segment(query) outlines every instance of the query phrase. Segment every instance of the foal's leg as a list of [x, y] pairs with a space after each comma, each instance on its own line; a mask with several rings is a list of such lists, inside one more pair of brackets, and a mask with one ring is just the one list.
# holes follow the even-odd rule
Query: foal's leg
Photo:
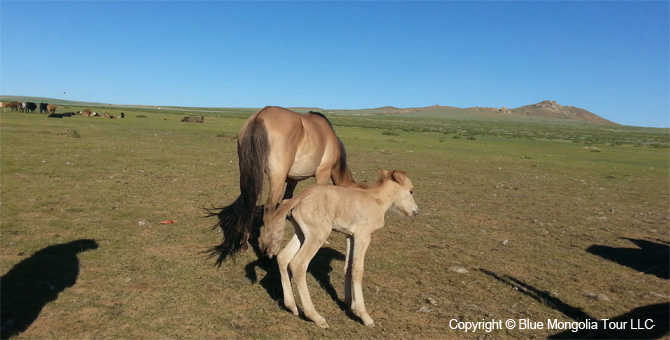
[[327, 223], [319, 225], [306, 227], [298, 214], [293, 213], [294, 223], [298, 223], [304, 234], [303, 244], [298, 251], [289, 265], [295, 281], [302, 303], [305, 316], [314, 322], [319, 326], [323, 328], [328, 328], [329, 326], [326, 321], [315, 309], [310, 296], [306, 280], [306, 273], [308, 265], [326, 239], [330, 231], [330, 227]]
[[367, 312], [365, 307], [362, 286], [362, 280], [364, 269], [364, 260], [366, 252], [370, 242], [370, 236], [368, 233], [363, 235], [355, 235], [353, 239], [353, 251], [352, 256], [353, 256], [351, 273], [353, 286], [353, 299], [351, 309], [355, 315], [362, 319], [363, 323], [367, 326], [372, 326], [374, 322]]
[[293, 294], [288, 268], [290, 262], [298, 251], [300, 247], [300, 242], [297, 232], [277, 257], [277, 261], [280, 273], [283, 292], [284, 306], [291, 311], [295, 315], [299, 315]]

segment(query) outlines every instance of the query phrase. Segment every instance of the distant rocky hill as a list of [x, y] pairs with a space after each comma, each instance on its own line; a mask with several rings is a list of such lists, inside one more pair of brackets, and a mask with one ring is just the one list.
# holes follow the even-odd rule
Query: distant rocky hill
[[571, 106], [564, 106], [559, 104], [555, 101], [546, 100], [536, 104], [528, 105], [509, 110], [504, 107], [499, 111], [503, 114], [508, 114], [517, 115], [538, 117], [558, 119], [564, 119], [582, 121], [592, 123], [618, 125], [593, 113], [583, 109]]

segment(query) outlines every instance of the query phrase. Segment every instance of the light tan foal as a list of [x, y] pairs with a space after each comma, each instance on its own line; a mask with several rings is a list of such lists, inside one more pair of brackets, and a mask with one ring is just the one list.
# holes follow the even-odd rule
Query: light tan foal
[[377, 184], [364, 188], [346, 188], [329, 185], [316, 185], [303, 190], [294, 198], [283, 202], [270, 218], [270, 223], [283, 224], [286, 216], [290, 216], [296, 233], [286, 246], [279, 254], [277, 259], [280, 271], [285, 306], [297, 316], [298, 310], [294, 298], [289, 275], [289, 268], [297, 287], [303, 305], [304, 315], [321, 327], [328, 327], [326, 320], [315, 310], [307, 287], [306, 276], [307, 267], [333, 229], [347, 235], [347, 251], [345, 263], [345, 302], [366, 326], [371, 326], [374, 322], [367, 312], [364, 302], [362, 286], [362, 280], [364, 268], [364, 258], [371, 239], [371, 233], [383, 227], [385, 213], [393, 206], [409, 217], [417, 214], [419, 210], [413, 197], [413, 184], [404, 172], [380, 170], [380, 178]]

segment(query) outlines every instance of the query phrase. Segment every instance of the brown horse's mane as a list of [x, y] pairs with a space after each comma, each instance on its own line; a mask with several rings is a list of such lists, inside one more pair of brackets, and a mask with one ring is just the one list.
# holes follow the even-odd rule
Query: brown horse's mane
[[334, 132], [334, 128], [332, 124], [326, 116], [322, 113], [321, 112], [309, 111], [309, 113], [307, 114], [315, 115], [320, 117], [326, 120], [330, 126], [333, 130]]
[[[352, 183], [356, 183], [352, 175], [347, 163], [347, 157], [346, 150], [342, 142], [338, 136], [337, 138], [340, 150], [339, 169], [340, 167], [339, 182], [344, 182], [348, 175]], [[308, 114], [317, 116], [323, 118], [329, 125], [332, 131], [335, 132], [334, 127], [330, 121], [323, 113], [310, 110]]]

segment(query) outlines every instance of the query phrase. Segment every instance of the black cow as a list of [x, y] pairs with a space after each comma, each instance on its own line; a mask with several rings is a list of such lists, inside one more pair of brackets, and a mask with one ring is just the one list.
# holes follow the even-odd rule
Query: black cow
[[49, 104], [45, 103], [40, 103], [39, 105], [40, 113], [47, 113], [47, 105]]
[[48, 118], [63, 118], [63, 115], [62, 114], [52, 113], [50, 114], [49, 114]]
[[26, 102], [25, 112], [34, 112], [34, 111], [37, 107], [36, 103], [30, 102]]

